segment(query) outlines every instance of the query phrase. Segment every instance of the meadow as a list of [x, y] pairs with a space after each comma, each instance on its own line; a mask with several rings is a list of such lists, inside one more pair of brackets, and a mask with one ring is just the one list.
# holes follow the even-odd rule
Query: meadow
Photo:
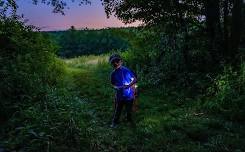
[[[63, 86], [69, 90], [63, 95], [59, 93], [53, 95], [52, 103], [56, 99], [57, 104], [51, 103], [47, 103], [47, 110], [42, 112], [43, 116], [38, 113], [39, 108], [32, 109], [28, 109], [31, 118], [40, 117], [39, 122], [31, 122], [31, 126], [27, 127], [17, 127], [18, 133], [8, 137], [8, 143], [15, 139], [23, 138], [26, 142], [32, 144], [25, 147], [25, 150], [38, 150], [36, 144], [43, 143], [40, 145], [43, 150], [54, 151], [153, 151], [167, 151], [171, 152], [184, 151], [210, 152], [211, 151], [244, 151], [244, 124], [227, 120], [222, 117], [207, 112], [198, 99], [185, 98], [177, 92], [168, 92], [166, 88], [140, 88], [140, 94], [138, 99], [139, 107], [138, 111], [132, 115], [137, 126], [134, 127], [124, 121], [123, 116], [119, 127], [113, 129], [109, 127], [112, 118], [114, 107], [114, 91], [110, 84], [109, 77], [112, 68], [108, 63], [108, 54], [97, 56], [92, 55], [63, 60], [66, 69]], [[49, 117], [47, 127], [39, 126], [40, 121], [45, 117]], [[139, 81], [139, 87], [141, 82]]]

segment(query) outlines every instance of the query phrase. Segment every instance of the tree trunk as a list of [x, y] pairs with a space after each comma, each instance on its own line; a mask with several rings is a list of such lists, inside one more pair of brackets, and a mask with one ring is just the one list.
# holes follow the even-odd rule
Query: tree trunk
[[184, 19], [184, 14], [180, 4], [179, 1], [180, 0], [175, 0], [175, 4], [178, 16], [176, 17], [179, 19], [177, 19], [179, 26], [177, 27], [181, 29], [180, 30], [184, 35], [184, 43], [182, 49], [183, 56], [185, 67], [187, 71], [190, 71], [189, 53], [189, 49], [188, 44], [189, 40], [188, 39], [188, 22], [187, 24], [185, 17]]
[[230, 62], [234, 64], [236, 61], [236, 55], [240, 52], [238, 52], [240, 41], [241, 34], [242, 30], [242, 22], [243, 24], [242, 17], [242, 10], [243, 0], [234, 0], [234, 2], [232, 12], [232, 17], [231, 34], [231, 48], [229, 53], [230, 57]]
[[224, 3], [224, 20], [223, 24], [224, 30], [224, 49], [223, 56], [225, 57], [229, 56], [229, 47], [230, 49], [229, 44], [229, 37], [228, 22], [229, 7], [228, 9], [229, 5], [229, 4], [228, 0], [225, 0]]
[[219, 3], [220, 5], [220, 0], [206, 0], [205, 3], [205, 8], [206, 24], [207, 32], [209, 40], [208, 41], [208, 49], [211, 56], [212, 62], [211, 64], [213, 68], [214, 66], [219, 64], [220, 56], [220, 42], [221, 38], [220, 37], [221, 33], [220, 18], [220, 8]]

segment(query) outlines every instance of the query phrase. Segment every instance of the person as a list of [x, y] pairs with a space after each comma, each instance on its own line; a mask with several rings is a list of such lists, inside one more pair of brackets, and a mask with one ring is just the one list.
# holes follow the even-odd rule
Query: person
[[112, 66], [114, 69], [111, 74], [111, 83], [115, 90], [116, 90], [115, 101], [115, 109], [111, 126], [113, 128], [115, 128], [119, 123], [120, 116], [122, 111], [123, 107], [126, 107], [126, 111], [127, 121], [133, 124], [132, 117], [131, 115], [132, 111], [133, 104], [135, 97], [135, 89], [134, 87], [137, 81], [137, 79], [136, 74], [126, 67], [122, 65], [123, 61], [119, 54], [114, 54], [110, 56], [109, 61]]

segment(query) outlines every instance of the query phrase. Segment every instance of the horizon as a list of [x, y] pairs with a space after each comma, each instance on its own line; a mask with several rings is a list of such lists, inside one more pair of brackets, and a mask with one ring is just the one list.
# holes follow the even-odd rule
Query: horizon
[[125, 24], [114, 16], [113, 15], [107, 18], [104, 8], [100, 0], [92, 1], [91, 0], [91, 4], [83, 5], [79, 6], [78, 2], [67, 2], [69, 9], [65, 7], [65, 16], [60, 13], [53, 13], [52, 11], [53, 7], [39, 2], [37, 5], [33, 4], [32, 0], [28, 0], [24, 1], [22, 0], [17, 1], [18, 6], [17, 13], [22, 15], [23, 13], [24, 19], [28, 20], [27, 25], [33, 25], [40, 28], [41, 31], [63, 31], [68, 30], [72, 25], [77, 29], [102, 29], [109, 28], [132, 27], [137, 27], [141, 23], [137, 22], [130, 24]]
[[[88, 30], [89, 31], [103, 30], [114, 29], [130, 28], [136, 28], [141, 26], [131, 26], [125, 27], [127, 26], [123, 27], [113, 27], [99, 28], [75, 28], [75, 30], [82, 31]], [[62, 30], [41, 30], [41, 32], [64, 32], [70, 29], [71, 27], [70, 28]]]

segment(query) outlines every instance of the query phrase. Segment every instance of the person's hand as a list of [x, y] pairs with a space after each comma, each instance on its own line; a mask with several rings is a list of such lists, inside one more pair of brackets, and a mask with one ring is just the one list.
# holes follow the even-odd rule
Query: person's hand
[[129, 85], [123, 85], [124, 90], [125, 89], [127, 89], [131, 86]]

